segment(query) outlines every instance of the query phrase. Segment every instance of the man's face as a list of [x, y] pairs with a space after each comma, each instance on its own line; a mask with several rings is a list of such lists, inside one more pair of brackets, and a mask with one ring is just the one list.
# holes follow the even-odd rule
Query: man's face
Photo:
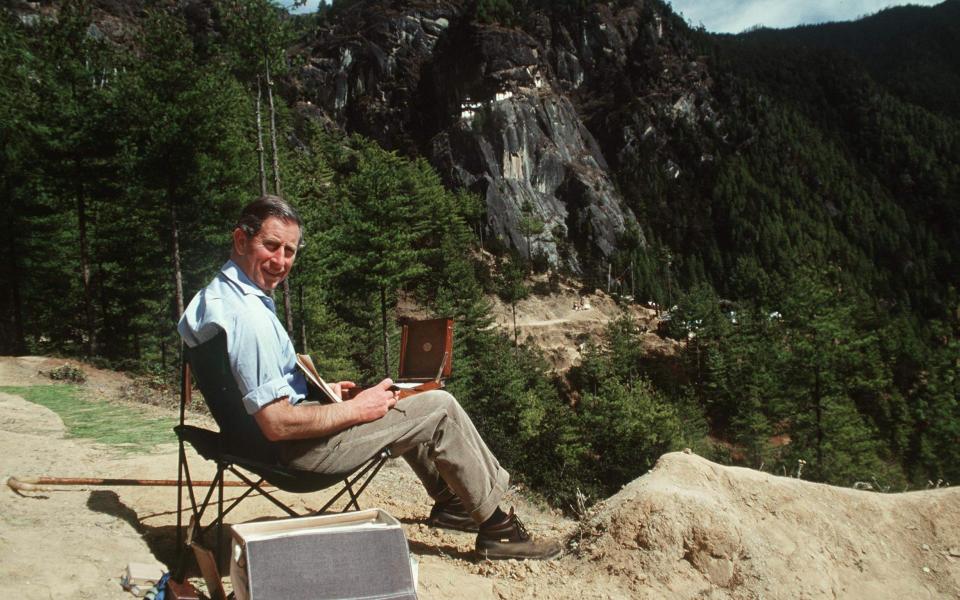
[[299, 226], [293, 221], [282, 220], [274, 217], [268, 217], [263, 223], [258, 233], [251, 237], [238, 228], [234, 230], [233, 237], [234, 244], [233, 259], [248, 277], [265, 292], [273, 291], [288, 274], [293, 265], [301, 234]]

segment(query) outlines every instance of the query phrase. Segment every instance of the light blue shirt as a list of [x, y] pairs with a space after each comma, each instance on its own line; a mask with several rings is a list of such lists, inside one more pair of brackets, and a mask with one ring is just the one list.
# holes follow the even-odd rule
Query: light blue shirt
[[279, 398], [288, 397], [290, 402], [295, 404], [307, 396], [307, 382], [296, 366], [296, 353], [288, 334], [277, 318], [275, 303], [267, 294], [252, 282], [233, 260], [228, 260], [214, 279], [191, 300], [178, 324], [178, 332], [187, 346], [194, 347], [215, 337], [221, 330], [226, 332], [227, 350], [232, 371], [243, 398], [245, 408], [249, 414], [254, 414], [264, 406]]

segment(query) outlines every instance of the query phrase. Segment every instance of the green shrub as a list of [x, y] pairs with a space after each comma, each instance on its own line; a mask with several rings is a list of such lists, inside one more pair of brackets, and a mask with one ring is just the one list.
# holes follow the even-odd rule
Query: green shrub
[[60, 367], [55, 368], [48, 373], [49, 378], [59, 381], [64, 381], [72, 383], [83, 383], [87, 380], [84, 371], [80, 368], [69, 364], [65, 364]]

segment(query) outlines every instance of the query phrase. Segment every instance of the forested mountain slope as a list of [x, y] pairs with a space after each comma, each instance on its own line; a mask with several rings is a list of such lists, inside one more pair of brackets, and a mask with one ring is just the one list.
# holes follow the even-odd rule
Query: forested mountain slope
[[[805, 260], [830, 260], [851, 271], [873, 294], [936, 314], [954, 297], [947, 287], [957, 276], [957, 125], [950, 111], [930, 114], [918, 96], [950, 104], [956, 45], [956, 2], [929, 9], [895, 9], [852, 24], [827, 25], [790, 32], [714, 38], [691, 31], [660, 2], [650, 1], [603, 3], [425, 3], [350, 2], [336, 5], [310, 42], [299, 48], [306, 63], [296, 77], [298, 96], [336, 122], [399, 150], [428, 156], [448, 184], [477, 191], [485, 198], [487, 234], [527, 255], [542, 252], [552, 261], [592, 276], [613, 258], [620, 281], [633, 281], [633, 289], [666, 301], [665, 279], [677, 278], [684, 287], [707, 282], [729, 297], [749, 296], [759, 272], [780, 279]], [[907, 70], [915, 74], [923, 93], [902, 83]], [[911, 57], [929, 71], [910, 69]]]
[[748, 47], [752, 44], [778, 44], [783, 48], [803, 46], [812, 49], [842, 53], [857, 60], [861, 68], [891, 93], [903, 100], [935, 112], [954, 117], [960, 116], [960, 104], [956, 100], [960, 87], [960, 57], [956, 51], [960, 32], [960, 1], [947, 0], [938, 5], [928, 8], [911, 5], [893, 7], [853, 22], [833, 23], [780, 30], [761, 29], [736, 37], [738, 41]]
[[[665, 331], [691, 341], [679, 368], [644, 359], [631, 326], [614, 327], [570, 378], [583, 418], [623, 401], [626, 422], [635, 419], [630, 402], [646, 380], [682, 414], [686, 397], [704, 412], [709, 432], [732, 445], [730, 459], [751, 462], [809, 460], [811, 476], [839, 482], [866, 471], [897, 482], [929, 471], [960, 431], [955, 351], [960, 267], [960, 127], [950, 107], [958, 49], [956, 3], [890, 10], [854, 23], [717, 37], [690, 29], [659, 1], [612, 2], [344, 3], [327, 12], [314, 39], [297, 48], [307, 60], [296, 90], [311, 102], [307, 110], [405, 152], [427, 155], [447, 183], [482, 194], [481, 237], [498, 239], [528, 261], [542, 259], [576, 271], [589, 283], [669, 306], [684, 298]], [[600, 453], [627, 462], [612, 438]], [[613, 201], [623, 220], [597, 220]], [[579, 154], [566, 151], [572, 140], [588, 143]], [[624, 481], [614, 466], [599, 478]]]

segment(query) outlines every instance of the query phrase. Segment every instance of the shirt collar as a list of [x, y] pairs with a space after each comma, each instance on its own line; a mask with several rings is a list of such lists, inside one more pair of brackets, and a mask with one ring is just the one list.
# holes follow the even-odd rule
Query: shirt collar
[[243, 294], [248, 295], [255, 295], [272, 300], [270, 296], [250, 280], [249, 278], [234, 261], [228, 259], [226, 263], [221, 268], [221, 273], [230, 281], [236, 285]]

